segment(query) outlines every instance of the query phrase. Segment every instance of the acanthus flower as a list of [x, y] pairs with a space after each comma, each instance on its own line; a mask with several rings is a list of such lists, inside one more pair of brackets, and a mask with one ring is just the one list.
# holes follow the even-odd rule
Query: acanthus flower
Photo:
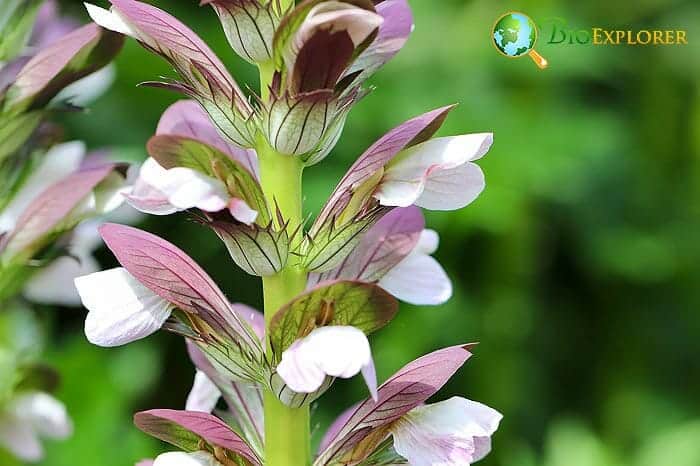
[[471, 355], [471, 345], [448, 348], [431, 353], [410, 363], [387, 380], [378, 390], [378, 400], [367, 399], [341, 415], [325, 434], [314, 466], [323, 466], [335, 464], [357, 464], [375, 454], [384, 453], [397, 464], [404, 463], [407, 459], [409, 465], [422, 466], [440, 465], [451, 466], [466, 466], [484, 457], [490, 450], [490, 438], [495, 432], [502, 417], [500, 413], [480, 403], [456, 397], [446, 401], [428, 405], [423, 404], [441, 388]]
[[202, 222], [211, 227], [226, 245], [234, 261], [249, 274], [264, 276], [274, 274], [285, 266], [291, 239], [295, 232], [280, 216], [276, 208], [265, 199], [260, 185], [258, 159], [254, 150], [240, 148], [226, 141], [219, 135], [203, 110], [194, 101], [181, 101], [170, 107], [162, 116], [155, 136], [149, 141], [148, 148], [151, 157], [143, 164], [131, 190], [125, 194], [129, 203], [142, 212], [163, 215], [194, 208], [202, 211]]
[[39, 391], [29, 391], [17, 395], [4, 406], [0, 408], [0, 446], [4, 447], [23, 461], [36, 462], [42, 459], [44, 454], [40, 439], [42, 437], [59, 440], [69, 437], [72, 433], [73, 427], [64, 405], [50, 394]]
[[338, 267], [327, 272], [310, 274], [308, 287], [327, 280], [348, 279], [376, 283], [397, 298], [415, 305], [436, 305], [445, 303], [452, 296], [452, 284], [441, 265], [431, 256], [437, 249], [439, 238], [437, 232], [424, 228], [425, 222], [419, 207], [397, 208], [388, 213], [365, 233], [357, 246], [352, 250]]
[[[303, 248], [305, 265], [309, 271], [322, 273], [337, 268], [355, 247], [367, 230], [382, 217], [397, 207], [420, 206], [433, 210], [454, 210], [464, 207], [477, 198], [485, 185], [482, 170], [472, 162], [484, 155], [492, 144], [492, 133], [481, 133], [445, 138], [431, 139], [443, 123], [452, 107], [443, 107], [410, 120], [393, 129], [369, 148], [352, 166], [334, 190], [310, 230]], [[436, 249], [431, 246], [426, 251]]]

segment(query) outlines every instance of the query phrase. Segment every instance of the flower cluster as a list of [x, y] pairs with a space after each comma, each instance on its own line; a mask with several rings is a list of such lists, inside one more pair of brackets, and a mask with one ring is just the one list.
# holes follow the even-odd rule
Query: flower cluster
[[[82, 142], [61, 142], [61, 129], [48, 119], [57, 112], [76, 109], [105, 90], [111, 80], [111, 68], [105, 67], [121, 48], [123, 37], [92, 24], [81, 26], [58, 15], [55, 2], [31, 0], [3, 2], [0, 6], [0, 326], [10, 334], [35, 334], [27, 330], [36, 324], [27, 300], [39, 303], [77, 306], [81, 301], [72, 284], [74, 278], [100, 269], [91, 254], [100, 243], [95, 224], [88, 220], [112, 210], [124, 201], [119, 191], [125, 183], [125, 167], [110, 162], [100, 153], [87, 153]], [[40, 437], [65, 438], [72, 432], [72, 426], [65, 407], [50, 394], [58, 382], [56, 373], [37, 362], [40, 357], [40, 338], [36, 336], [30, 341], [19, 341], [15, 338], [1, 338], [0, 350], [0, 445], [24, 461], [38, 461], [43, 455]]]
[[[219, 59], [197, 35], [168, 13], [136, 0], [111, 0], [111, 10], [87, 4], [89, 15], [102, 27], [134, 38], [148, 50], [168, 60], [180, 78], [145, 84], [177, 91], [188, 97], [167, 109], [147, 147], [149, 156], [125, 197], [139, 211], [161, 216], [186, 211], [220, 237], [235, 263], [247, 273], [264, 278], [265, 314], [229, 300], [203, 269], [175, 245], [144, 231], [111, 223], [100, 227], [101, 236], [122, 267], [83, 276], [74, 281], [88, 313], [84, 328], [89, 341], [104, 347], [126, 344], [162, 329], [184, 336], [198, 371], [185, 411], [155, 410], [136, 414], [136, 426], [183, 451], [159, 455], [153, 465], [277, 465], [275, 439], [299, 434], [272, 429], [277, 415], [300, 416], [339, 378], [364, 377], [370, 396], [346, 413], [327, 433], [313, 465], [364, 464], [467, 465], [485, 456], [501, 415], [487, 406], [462, 398], [424, 405], [471, 355], [472, 344], [446, 348], [411, 362], [379, 387], [368, 336], [388, 324], [398, 311], [398, 299], [414, 304], [439, 305], [451, 298], [452, 286], [444, 270], [432, 256], [439, 244], [437, 232], [427, 229], [421, 210], [456, 210], [470, 204], [485, 187], [483, 171], [474, 162], [487, 153], [493, 141], [490, 133], [434, 137], [453, 107], [442, 107], [402, 123], [367, 149], [350, 168], [308, 229], [302, 214], [301, 176], [303, 169], [321, 162], [339, 141], [347, 115], [367, 90], [364, 82], [403, 47], [414, 26], [407, 0], [306, 0], [299, 3], [277, 0], [207, 0], [219, 17], [232, 49], [261, 70], [261, 94], [247, 97]], [[229, 412], [221, 418], [210, 414], [223, 395]], [[284, 465], [308, 464], [310, 457], [286, 458]]]

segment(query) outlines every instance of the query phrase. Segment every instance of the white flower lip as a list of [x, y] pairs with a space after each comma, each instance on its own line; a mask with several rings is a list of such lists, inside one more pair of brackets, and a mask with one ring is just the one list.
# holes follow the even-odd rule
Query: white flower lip
[[222, 393], [207, 376], [204, 372], [197, 370], [192, 388], [187, 398], [185, 410], [190, 411], [197, 411], [211, 413], [215, 407]]
[[357, 328], [346, 326], [329, 326], [315, 329], [307, 336], [293, 343], [282, 355], [282, 360], [277, 367], [277, 372], [287, 385], [294, 391], [300, 393], [311, 393], [320, 388], [327, 376], [345, 378], [350, 378], [361, 372], [373, 397], [377, 397], [377, 385], [375, 369], [368, 340], [364, 333]]
[[412, 410], [396, 423], [391, 432], [394, 438], [394, 448], [402, 456], [408, 459], [409, 463], [414, 466], [431, 466], [437, 464], [448, 466], [467, 466], [481, 459], [490, 452], [490, 437], [495, 433], [502, 418], [501, 414], [486, 405], [459, 397], [454, 397], [435, 404], [420, 406]]
[[169, 317], [174, 306], [157, 295], [144, 286], [123, 268], [116, 268], [76, 278], [75, 284], [84, 306], [89, 310], [85, 323], [85, 333], [89, 341], [97, 346], [110, 347], [119, 346], [148, 336], [160, 329]]
[[0, 414], [0, 444], [22, 460], [34, 462], [41, 460], [44, 455], [43, 448], [40, 441], [40, 437], [56, 439], [64, 439], [72, 435], [73, 425], [64, 405], [52, 396], [43, 392], [27, 392], [12, 400]]
[[452, 283], [444, 270], [437, 260], [430, 255], [437, 250], [439, 239], [437, 232], [425, 228], [421, 234], [418, 243], [412, 252], [393, 268], [379, 281], [379, 285], [394, 296], [403, 301], [416, 305], [436, 305], [443, 304], [451, 298], [453, 292]]
[[432, 210], [456, 210], [464, 207], [476, 199], [485, 187], [484, 175], [479, 166], [473, 163], [487, 153], [493, 142], [493, 133], [477, 133], [457, 136], [432, 139], [408, 149], [399, 154], [386, 166], [383, 178], [374, 196], [382, 205], [404, 207], [414, 204]]

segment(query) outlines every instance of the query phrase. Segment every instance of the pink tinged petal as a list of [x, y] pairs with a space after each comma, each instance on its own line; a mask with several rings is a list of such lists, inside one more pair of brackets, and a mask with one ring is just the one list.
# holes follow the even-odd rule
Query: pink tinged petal
[[473, 163], [467, 163], [456, 168], [445, 170], [436, 170], [429, 175], [425, 183], [423, 192], [416, 201], [416, 205], [431, 210], [458, 210], [468, 205], [475, 200], [485, 188], [485, 178], [483, 172], [479, 166]]
[[161, 166], [154, 159], [149, 158], [143, 164], [136, 182], [131, 192], [127, 194], [127, 201], [140, 211], [157, 215], [167, 215], [174, 212], [195, 208], [210, 212], [217, 212], [226, 208], [229, 198], [225, 185], [219, 180], [209, 177], [195, 170], [182, 167], [166, 169]]
[[27, 392], [12, 400], [4, 409], [4, 414], [0, 415], [0, 445], [6, 448], [20, 459], [33, 462], [38, 461], [43, 458], [43, 449], [39, 440], [40, 436], [56, 439], [64, 439], [72, 434], [73, 427], [64, 405], [49, 394], [41, 392]]
[[407, 0], [387, 0], [380, 3], [376, 6], [377, 12], [384, 20], [380, 27], [377, 37], [373, 42], [358, 58], [353, 64], [347, 74], [362, 71], [362, 75], [357, 81], [365, 79], [390, 60], [403, 48], [414, 28], [413, 16]]
[[148, 289], [137, 280], [124, 268], [117, 268], [77, 278], [75, 284], [84, 306], [89, 310], [85, 323], [85, 332], [89, 341], [96, 345], [106, 347], [119, 346], [148, 336], [160, 329], [169, 317], [175, 306]]
[[254, 223], [258, 216], [258, 212], [251, 208], [244, 200], [236, 198], [232, 198], [228, 204], [228, 209], [234, 219], [246, 225], [250, 225]]
[[[444, 175], [444, 179], [449, 185], [441, 189], [440, 182], [443, 178], [441, 172], [453, 170], [481, 157], [486, 153], [492, 144], [493, 138], [491, 132], [433, 139], [405, 150], [387, 165], [383, 179], [375, 194], [381, 205], [403, 207], [419, 202], [428, 181], [432, 176], [431, 189], [426, 202], [442, 210], [448, 210], [456, 205], [461, 207], [461, 197], [469, 200], [474, 197], [473, 191], [481, 192], [483, 180], [470, 172], [458, 171]], [[448, 195], [443, 203], [440, 202], [439, 194], [443, 189]], [[460, 188], [469, 192], [465, 197], [459, 195]], [[458, 177], [467, 175], [466, 179], [459, 183]], [[477, 183], [476, 187], [469, 186], [471, 182]]]
[[311, 9], [296, 34], [294, 45], [299, 48], [319, 30], [342, 31], [347, 32], [356, 48], [360, 45], [384, 22], [384, 18], [376, 13], [355, 6], [347, 3], [332, 0], [324, 3], [320, 3]]
[[[394, 447], [399, 454], [407, 459], [413, 466], [431, 466], [437, 464], [448, 466], [461, 466], [471, 464], [484, 456], [484, 438], [489, 438], [496, 430], [502, 418], [501, 414], [485, 405], [462, 398], [456, 397], [435, 404], [416, 407], [393, 426], [391, 431], [394, 437]], [[477, 449], [477, 438], [479, 445]]]
[[193, 385], [187, 399], [185, 409], [188, 411], [197, 411], [211, 413], [215, 407], [222, 394], [219, 390], [204, 372], [197, 370]]
[[217, 212], [226, 208], [229, 197], [224, 184], [220, 181], [202, 174], [198, 171], [182, 167], [178, 167], [167, 170], [161, 184], [157, 187], [167, 195], [170, 203], [177, 208], [181, 210], [196, 208], [209, 212]]
[[[447, 348], [426, 355], [408, 364], [383, 384], [378, 391], [378, 401], [364, 400], [355, 410], [318, 458], [316, 466], [324, 466], [338, 461], [345, 455], [349, 455], [361, 443], [376, 433], [380, 433], [397, 420], [435, 394], [464, 363], [471, 355], [468, 345]], [[379, 435], [375, 441], [380, 442], [385, 438]], [[365, 451], [371, 452], [373, 448]]]
[[259, 177], [259, 169], [257, 157], [254, 150], [241, 148], [225, 141], [212, 123], [208, 115], [195, 100], [181, 100], [170, 106], [162, 115], [155, 135], [171, 135], [185, 137], [197, 140], [216, 148], [239, 163], [257, 178]]
[[35, 198], [52, 185], [58, 182], [78, 169], [85, 154], [85, 143], [74, 141], [53, 146], [43, 157], [40, 163], [22, 185], [11, 201], [0, 213], [0, 231], [8, 231], [14, 228], [18, 219], [26, 208], [30, 205]]
[[38, 435], [27, 420], [20, 419], [10, 416], [0, 416], [0, 446], [4, 447], [22, 461], [35, 462], [39, 461], [43, 458], [44, 454]]
[[16, 399], [12, 404], [12, 409], [16, 416], [20, 416], [30, 422], [34, 430], [41, 436], [53, 439], [64, 439], [70, 436], [73, 431], [73, 425], [71, 420], [68, 415], [65, 405], [51, 395], [41, 392], [31, 392], [23, 395]]
[[491, 437], [474, 437], [474, 449], [473, 460], [474, 462], [479, 461], [485, 457], [490, 453], [492, 448], [492, 444]]
[[131, 189], [126, 191], [124, 195], [127, 201], [131, 206], [140, 211], [148, 214], [157, 215], [169, 215], [178, 211], [178, 209], [170, 203], [168, 197], [164, 192], [150, 184], [152, 182], [159, 184], [167, 170], [161, 166], [152, 158], [147, 158], [139, 170], [139, 174]]
[[186, 451], [196, 451], [200, 449], [201, 440], [212, 446], [222, 448], [241, 456], [255, 466], [259, 466], [261, 463], [255, 454], [240, 436], [221, 420], [210, 414], [199, 412], [182, 411], [163, 409], [158, 409], [137, 413], [134, 417], [134, 422], [137, 427], [146, 433]]
[[327, 376], [345, 378], [350, 378], [361, 372], [373, 397], [376, 393], [376, 376], [369, 343], [366, 336], [361, 330], [347, 326], [328, 326], [318, 328], [302, 339], [298, 340], [283, 353], [282, 359], [277, 368], [277, 372], [291, 390], [300, 393], [312, 393], [320, 388]]
[[348, 205], [356, 188], [366, 181], [370, 179], [403, 150], [428, 140], [440, 127], [454, 106], [447, 106], [432, 111], [414, 118], [396, 127], [372, 145], [352, 166], [337, 186], [324, 207], [314, 225], [314, 232], [335, 216], [339, 215]]
[[414, 251], [393, 268], [379, 281], [379, 285], [398, 299], [416, 305], [438, 305], [444, 303], [452, 297], [452, 286], [451, 281], [442, 267], [430, 254], [437, 249], [437, 233], [431, 230], [425, 230], [421, 235], [421, 239]]
[[135, 464], [135, 466], [153, 466], [154, 464], [154, 460], [148, 459], [144, 459]]
[[208, 452], [204, 451], [198, 451], [190, 453], [180, 452], [170, 452], [161, 454], [152, 462], [152, 466], [221, 466], [221, 463], [217, 461], [215, 457]]

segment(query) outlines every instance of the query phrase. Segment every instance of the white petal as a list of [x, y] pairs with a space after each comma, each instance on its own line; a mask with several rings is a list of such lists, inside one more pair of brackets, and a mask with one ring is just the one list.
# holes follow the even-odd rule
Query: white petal
[[153, 180], [157, 183], [167, 171], [152, 158], [148, 158], [140, 167], [138, 176], [130, 190], [126, 190], [124, 194], [129, 204], [136, 209], [144, 213], [155, 215], [169, 215], [179, 210], [169, 202], [167, 195], [150, 184], [148, 180]]
[[98, 184], [93, 193], [94, 200], [93, 211], [93, 215], [103, 215], [112, 212], [121, 206], [124, 201], [123, 191], [125, 187], [126, 181], [122, 175], [116, 172], [112, 172], [102, 181]]
[[54, 99], [54, 101], [63, 101], [68, 100], [74, 105], [85, 107], [105, 93], [115, 80], [116, 74], [114, 65], [109, 65], [77, 81], [64, 88]]
[[400, 300], [417, 305], [439, 305], [449, 300], [452, 295], [452, 285], [450, 280], [441, 265], [431, 256], [414, 250], [411, 254], [391, 270], [380, 280], [379, 285]]
[[210, 212], [214, 212], [222, 210], [227, 207], [228, 197], [225, 187], [221, 181], [206, 176], [194, 170], [180, 167], [167, 170], [166, 183], [161, 189], [168, 197], [171, 204], [178, 208], [183, 210], [195, 207]]
[[88, 13], [92, 20], [100, 26], [106, 29], [126, 35], [137, 38], [137, 34], [135, 32], [119, 15], [114, 12], [89, 3], [84, 3]]
[[21, 460], [29, 462], [37, 462], [43, 458], [43, 450], [37, 434], [32, 427], [29, 421], [21, 419], [17, 419], [10, 415], [6, 415], [0, 418], [0, 446], [4, 447], [14, 455]]
[[100, 270], [100, 266], [90, 254], [86, 254], [78, 256], [61, 256], [32, 276], [23, 291], [24, 295], [32, 301], [44, 304], [67, 306], [80, 306], [81, 300], [74, 285], [74, 280], [78, 277], [90, 274]]
[[153, 466], [222, 466], [210, 453], [204, 451], [192, 452], [194, 453], [174, 452], [165, 453], [158, 456], [153, 463]]
[[163, 193], [167, 198], [169, 203], [178, 209], [183, 210], [195, 207], [208, 211], [218, 211], [225, 208], [228, 200], [228, 195], [224, 184], [220, 181], [188, 168], [178, 167], [167, 169], [160, 166], [154, 159], [150, 158], [143, 164], [140, 174], [140, 179], [147, 185]]
[[496, 430], [502, 418], [501, 414], [485, 405], [462, 398], [455, 397], [436, 404], [420, 406], [415, 408], [396, 423], [392, 429], [394, 440], [394, 447], [399, 454], [408, 460], [412, 466], [466, 466], [484, 457], [484, 437], [490, 437]]
[[23, 184], [7, 206], [0, 213], [0, 232], [12, 230], [18, 218], [33, 200], [47, 188], [77, 170], [85, 154], [85, 146], [83, 142], [75, 141], [53, 146], [43, 157], [41, 162]]
[[376, 394], [376, 376], [369, 343], [365, 334], [358, 329], [348, 326], [329, 326], [315, 329], [306, 337], [295, 342], [282, 354], [282, 360], [276, 369], [279, 375], [292, 390], [299, 393], [310, 393], [316, 391], [322, 384], [326, 376], [345, 378], [351, 378], [362, 371], [371, 393]]
[[251, 208], [246, 202], [241, 199], [234, 198], [230, 200], [228, 208], [232, 216], [238, 221], [247, 225], [251, 225], [257, 218], [258, 212]]
[[186, 402], [186, 411], [199, 411], [208, 413], [212, 412], [222, 394], [213, 382], [202, 372], [198, 370], [196, 373], [193, 385]]
[[425, 182], [424, 189], [415, 204], [426, 209], [445, 211], [461, 209], [475, 200], [485, 188], [485, 178], [481, 169], [477, 164], [469, 163], [447, 170], [437, 169], [429, 174]]
[[439, 234], [435, 230], [429, 229], [424, 229], [421, 233], [418, 242], [414, 248], [413, 253], [418, 253], [430, 255], [434, 254], [437, 250], [439, 246]]
[[157, 331], [170, 316], [173, 305], [161, 298], [144, 286], [123, 268], [117, 268], [77, 278], [75, 284], [84, 306], [89, 310], [85, 323], [85, 332], [89, 341], [99, 346], [109, 347], [122, 345], [145, 337]]
[[197, 208], [210, 212], [215, 212], [225, 209], [230, 199], [225, 186], [221, 181], [207, 176], [195, 170], [182, 167], [166, 169], [161, 166], [152, 158], [148, 158], [141, 167], [138, 178], [132, 190], [127, 195], [130, 204], [140, 211], [157, 215], [166, 215], [182, 210]]
[[346, 30], [348, 34], [356, 47], [363, 43], [384, 21], [381, 15], [350, 4], [338, 1], [329, 1], [317, 5], [310, 10], [305, 20], [297, 33], [297, 40], [304, 42], [317, 30], [322, 28], [334, 31]]
[[29, 392], [18, 397], [12, 404], [12, 409], [18, 417], [20, 416], [28, 421], [32, 426], [32, 428], [42, 436], [54, 439], [64, 439], [70, 436], [73, 431], [73, 425], [67, 413], [65, 405], [49, 394], [42, 392]]
[[[451, 172], [452, 170], [479, 158], [487, 152], [493, 142], [492, 133], [481, 133], [433, 139], [403, 151], [386, 166], [382, 181], [375, 195], [382, 205], [406, 207], [418, 202], [425, 190], [430, 188], [423, 202], [427, 205], [437, 204], [439, 210], [447, 210], [454, 205], [461, 206], [465, 199], [473, 200], [475, 188], [472, 184], [479, 175], [469, 172], [467, 181], [460, 181], [460, 176], [465, 176], [464, 171]], [[443, 205], [434, 197], [443, 191], [450, 196]], [[450, 185], [444, 187], [440, 186], [441, 181]], [[459, 189], [466, 189], [468, 193], [460, 193]], [[469, 184], [465, 187], [468, 180]]]

